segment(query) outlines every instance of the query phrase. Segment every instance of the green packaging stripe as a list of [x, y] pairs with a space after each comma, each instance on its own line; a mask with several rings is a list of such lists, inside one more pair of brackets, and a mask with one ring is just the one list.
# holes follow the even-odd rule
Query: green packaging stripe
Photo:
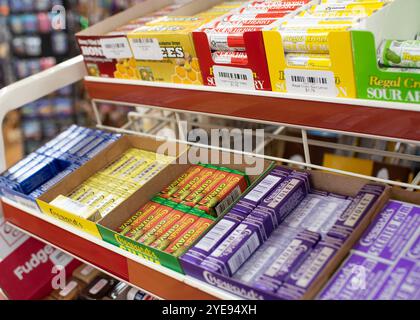
[[160, 203], [167, 206], [173, 209], [177, 209], [176, 208], [178, 205], [179, 204], [169, 199], [164, 199], [163, 203]]
[[177, 205], [173, 208], [184, 213], [191, 213], [192, 208], [183, 204], [174, 203]]
[[205, 212], [199, 209], [195, 208], [190, 208], [190, 211], [187, 213], [194, 215], [198, 217], [202, 217], [203, 214], [207, 214]]
[[163, 198], [156, 196], [158, 197], [154, 197], [151, 201], [152, 201], [159, 204], [166, 205], [167, 200]]
[[217, 218], [208, 214], [204, 211], [198, 209], [196, 210], [202, 211], [202, 213], [200, 217], [200, 218], [204, 218], [212, 221], [216, 221], [217, 219]]

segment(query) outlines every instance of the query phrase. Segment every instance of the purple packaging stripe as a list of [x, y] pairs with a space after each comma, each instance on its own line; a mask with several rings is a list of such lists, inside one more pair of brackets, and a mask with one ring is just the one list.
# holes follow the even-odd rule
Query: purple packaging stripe
[[328, 193], [328, 197], [340, 199], [345, 200], [351, 200], [354, 198], [347, 196], [334, 193]]
[[323, 197], [327, 197], [329, 193], [325, 191], [323, 191], [312, 189], [309, 194], [311, 195], [315, 195]]
[[322, 300], [370, 300], [378, 291], [384, 282], [387, 275], [391, 270], [391, 266], [382, 262], [353, 253], [352, 253], [341, 266], [320, 293], [318, 298]]
[[390, 201], [376, 217], [354, 248], [355, 251], [362, 252], [371, 256], [379, 257], [388, 261], [395, 261], [404, 253], [404, 249], [412, 240], [420, 228], [420, 208], [410, 204], [394, 201]]
[[210, 271], [214, 273], [230, 277], [225, 265], [219, 261], [210, 259], [211, 258], [206, 258], [200, 265], [200, 267], [208, 271]]
[[284, 250], [285, 246], [282, 242], [272, 242], [268, 241], [262, 245], [252, 256], [235, 274], [233, 278], [249, 285], [252, 285], [256, 279], [260, 277], [268, 267], [275, 259], [278, 255], [278, 253]]
[[206, 256], [202, 255], [195, 251], [191, 249], [186, 253], [180, 257], [181, 260], [187, 263], [199, 266], [205, 260]]
[[233, 206], [231, 210], [233, 211], [237, 211], [237, 212], [241, 213], [246, 216], [250, 214], [251, 211], [255, 209], [255, 206], [248, 204], [244, 203], [241, 199], [241, 201], [237, 203], [237, 204]]
[[329, 236], [345, 239], [348, 238], [353, 231], [357, 227], [364, 217], [377, 201], [381, 193], [374, 191], [360, 191], [346, 211], [338, 218], [336, 222], [328, 233]]
[[225, 217], [218, 222], [218, 223], [214, 225], [208, 233], [193, 247], [187, 252], [189, 252], [196, 255], [204, 258], [210, 255], [223, 241], [230, 234], [236, 229], [240, 222], [234, 219], [227, 217]]
[[231, 211], [226, 214], [225, 214], [224, 218], [227, 218], [232, 219], [236, 221], [241, 222], [247, 217], [241, 213], [235, 211]]
[[324, 198], [305, 218], [301, 223], [301, 227], [310, 231], [320, 233], [328, 233], [323, 229], [327, 229], [329, 230], [344, 210], [339, 211], [339, 205], [336, 201], [332, 201], [328, 198]]
[[420, 231], [417, 232], [417, 237], [414, 237], [415, 240], [413, 242], [409, 247], [405, 253], [404, 256], [404, 258], [413, 260], [420, 264]]
[[249, 203], [255, 207], [281, 183], [287, 178], [291, 171], [290, 170], [276, 169], [271, 172], [265, 177], [248, 193], [243, 197], [241, 201], [245, 203]]
[[243, 298], [247, 300], [269, 300], [278, 299], [276, 296], [256, 289], [252, 287], [234, 279], [218, 274], [208, 271], [195, 265], [191, 265], [186, 263], [181, 260], [182, 267], [187, 275], [193, 277], [219, 289], [224, 290], [239, 297]]
[[264, 228], [267, 239], [271, 234], [278, 226], [277, 218], [274, 212], [270, 210], [266, 210], [263, 208], [258, 208], [252, 212], [245, 220], [246, 221], [250, 219], [255, 221], [256, 220], [261, 222]]
[[303, 296], [324, 269], [335, 255], [340, 248], [339, 242], [333, 243], [323, 240], [322, 240], [311, 251], [287, 278], [282, 286], [279, 290], [279, 295], [284, 295], [292, 293], [292, 296], [297, 296], [295, 297]]
[[292, 174], [264, 200], [260, 205], [265, 211], [269, 211], [275, 214], [277, 219], [277, 223], [280, 224], [296, 207], [304, 198], [307, 194], [305, 186], [304, 179], [298, 177], [294, 174]]
[[382, 286], [374, 296], [372, 300], [420, 300], [420, 265], [412, 261], [404, 259], [400, 259], [396, 264], [385, 280]]
[[223, 269], [227, 271], [227, 275], [232, 276], [251, 256], [263, 243], [264, 240], [261, 235], [259, 227], [250, 224], [241, 223], [212, 253], [205, 261], [209, 261], [220, 266], [223, 266]]
[[291, 240], [289, 244], [280, 254], [276, 259], [267, 269], [261, 277], [256, 281], [255, 286], [262, 290], [272, 291], [276, 292], [289, 275], [296, 267], [300, 265], [303, 260], [311, 251], [313, 247], [317, 244], [321, 235], [306, 231], [302, 231], [296, 235], [296, 237]]
[[307, 195], [295, 209], [282, 223], [284, 225], [295, 228], [302, 228], [302, 223], [308, 216], [312, 216], [312, 212], [316, 210], [322, 202], [322, 198], [313, 195], [312, 194]]

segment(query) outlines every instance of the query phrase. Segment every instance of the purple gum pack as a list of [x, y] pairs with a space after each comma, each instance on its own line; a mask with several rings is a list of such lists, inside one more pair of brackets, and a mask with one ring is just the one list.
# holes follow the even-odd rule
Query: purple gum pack
[[321, 273], [342, 246], [343, 242], [339, 239], [327, 238], [319, 242], [295, 269], [291, 274], [289, 274], [285, 281], [276, 293], [280, 298], [290, 300], [301, 299]]
[[[303, 221], [301, 226], [305, 229], [314, 232], [320, 233], [327, 234], [328, 232], [335, 223], [339, 217], [345, 210], [350, 205], [350, 201], [331, 197], [322, 197], [321, 202], [311, 214], [306, 217]], [[343, 205], [343, 201], [347, 203], [347, 206]]]
[[386, 278], [381, 288], [376, 293], [373, 298], [375, 300], [420, 300], [420, 265], [416, 262], [404, 259], [400, 259]]
[[185, 254], [183, 255], [181, 259], [188, 262], [196, 265], [200, 265], [212, 252], [241, 222], [235, 218], [226, 216], [218, 222], [200, 241]]
[[280, 167], [276, 167], [264, 178], [248, 193], [241, 199], [241, 203], [249, 204], [255, 208], [264, 199], [292, 173], [292, 170]]
[[354, 229], [358, 226], [365, 216], [374, 205], [377, 201], [384, 191], [385, 187], [377, 185], [368, 184], [363, 187], [358, 193], [350, 205], [347, 209], [337, 220], [328, 233], [328, 237], [329, 236], [345, 240], [350, 236]]
[[272, 292], [276, 292], [280, 287], [286, 278], [303, 260], [306, 256], [318, 242], [321, 238], [319, 234], [304, 230], [299, 232], [277, 256], [273, 262], [257, 280], [254, 284], [254, 287], [264, 291]]
[[309, 192], [309, 173], [305, 173], [293, 172], [289, 177], [268, 196], [261, 203], [254, 211], [260, 215], [270, 217], [274, 224], [274, 229], [283, 222], [283, 221], [297, 206], [306, 196]]
[[353, 252], [342, 265], [321, 292], [318, 297], [322, 300], [363, 300], [372, 299], [384, 282], [391, 269], [391, 265], [363, 256]]
[[298, 232], [296, 229], [280, 226], [276, 230], [272, 235], [252, 256], [234, 275], [233, 278], [249, 285], [252, 285], [257, 278], [264, 273], [264, 272], [274, 261], [279, 255], [289, 244], [294, 238]]
[[222, 243], [200, 264], [205, 269], [231, 277], [256, 250], [263, 244], [264, 240], [256, 227], [253, 227], [243, 223], [241, 223], [228, 237], [224, 239]]
[[389, 201], [382, 211], [380, 212], [353, 249], [356, 251], [364, 253], [370, 256], [377, 257], [390, 261], [396, 261], [404, 252], [404, 250], [419, 229], [420, 225], [420, 208], [411, 204], [396, 201]]

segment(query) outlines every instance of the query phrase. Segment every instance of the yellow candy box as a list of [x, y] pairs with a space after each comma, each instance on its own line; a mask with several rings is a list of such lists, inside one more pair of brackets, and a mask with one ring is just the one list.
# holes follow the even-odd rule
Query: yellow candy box
[[127, 35], [134, 57], [135, 58], [122, 61], [117, 65], [117, 70], [114, 75], [116, 78], [129, 79], [136, 79], [146, 81], [171, 82], [181, 84], [191, 84], [200, 85], [203, 83], [200, 69], [193, 42], [191, 33], [203, 24], [204, 19], [199, 19], [195, 22], [186, 22], [180, 23], [167, 21], [160, 24], [154, 24], [142, 27], [132, 32]]

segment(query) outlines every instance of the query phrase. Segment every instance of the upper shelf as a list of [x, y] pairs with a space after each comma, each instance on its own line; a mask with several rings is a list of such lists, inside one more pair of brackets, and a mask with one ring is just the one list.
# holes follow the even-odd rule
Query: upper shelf
[[338, 132], [368, 135], [401, 140], [420, 141], [420, 104], [411, 104], [355, 99], [333, 98], [288, 94], [262, 91], [250, 91], [199, 86], [126, 80], [86, 77], [85, 84], [89, 94], [92, 99], [153, 106], [181, 111], [210, 114], [247, 120], [256, 120], [311, 129], [323, 129]]

